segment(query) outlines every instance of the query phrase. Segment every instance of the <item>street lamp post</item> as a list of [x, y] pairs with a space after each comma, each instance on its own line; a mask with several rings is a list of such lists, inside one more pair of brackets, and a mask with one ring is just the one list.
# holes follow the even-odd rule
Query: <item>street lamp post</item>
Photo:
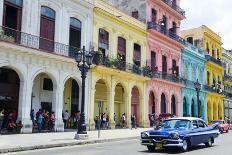
[[197, 98], [198, 112], [198, 118], [202, 117], [200, 115], [200, 107], [201, 109], [200, 105], [199, 94], [201, 88], [201, 84], [198, 82], [198, 78], [197, 80], [194, 84], [197, 94]]
[[90, 51], [86, 51], [85, 46], [83, 46], [83, 48], [75, 54], [75, 59], [77, 63], [77, 67], [78, 67], [81, 73], [82, 83], [82, 88], [81, 105], [81, 115], [80, 120], [78, 124], [78, 131], [75, 137], [75, 139], [85, 139], [89, 136], [87, 136], [85, 120], [85, 110], [84, 112], [85, 104], [85, 80], [87, 75], [88, 69], [89, 71], [91, 64], [92, 66], [93, 57]]

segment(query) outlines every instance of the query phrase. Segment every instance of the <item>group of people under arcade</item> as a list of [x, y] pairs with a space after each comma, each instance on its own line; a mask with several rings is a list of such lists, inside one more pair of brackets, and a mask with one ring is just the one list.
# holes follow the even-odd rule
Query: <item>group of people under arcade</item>
[[35, 113], [34, 109], [32, 109], [30, 113], [31, 121], [32, 119], [33, 128], [33, 132], [41, 132], [42, 130], [45, 131], [56, 131], [54, 130], [55, 122], [55, 114], [56, 113], [47, 111], [44, 109], [45, 110], [40, 109]]
[[21, 121], [17, 121], [17, 115], [18, 115], [16, 111], [17, 110], [10, 109], [12, 110], [2, 109], [0, 112], [0, 134], [16, 133], [20, 133], [20, 131], [23, 126], [22, 122]]
[[[95, 128], [96, 130], [103, 129], [110, 129], [109, 120], [109, 115], [108, 115], [105, 113], [101, 113], [99, 117], [97, 114], [94, 120], [95, 122]], [[124, 113], [122, 114], [120, 119], [117, 118], [115, 112], [114, 114], [114, 120], [115, 128], [126, 128], [127, 125], [126, 120], [126, 114]], [[131, 115], [131, 129], [135, 128], [136, 130], [137, 126], [136, 117], [133, 113], [133, 115]]]
[[64, 128], [67, 129], [67, 128], [70, 129], [78, 129], [78, 126], [80, 122], [81, 114], [79, 110], [77, 112], [69, 114], [68, 110], [66, 110], [66, 111], [62, 113], [62, 116], [64, 124]]

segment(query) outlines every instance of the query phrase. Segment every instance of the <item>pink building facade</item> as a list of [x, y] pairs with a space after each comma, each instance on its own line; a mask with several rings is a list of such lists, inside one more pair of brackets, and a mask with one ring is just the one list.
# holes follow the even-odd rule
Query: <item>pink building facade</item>
[[184, 11], [178, 7], [180, 2], [179, 0], [174, 0], [170, 1], [164, 0], [149, 0], [146, 7], [148, 28], [148, 36], [147, 59], [147, 64], [154, 70], [155, 74], [152, 79], [152, 80], [147, 83], [147, 87], [146, 94], [150, 96], [146, 97], [149, 99], [147, 107], [148, 114], [152, 114], [169, 113], [178, 116], [182, 116], [181, 99], [181, 89], [183, 86], [179, 78], [180, 77], [181, 61], [181, 47], [183, 49], [182, 40], [179, 36], [181, 31], [179, 30], [181, 22], [185, 17], [184, 15]]

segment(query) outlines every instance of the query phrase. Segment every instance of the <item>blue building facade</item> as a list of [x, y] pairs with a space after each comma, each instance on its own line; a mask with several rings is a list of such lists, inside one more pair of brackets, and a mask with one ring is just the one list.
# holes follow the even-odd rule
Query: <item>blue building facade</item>
[[182, 49], [181, 70], [182, 76], [184, 80], [185, 87], [182, 88], [182, 93], [181, 91], [182, 97], [182, 110], [181, 110], [184, 117], [190, 116], [197, 117], [198, 115], [197, 94], [194, 83], [198, 80], [198, 81], [201, 85], [200, 94], [199, 92], [200, 107], [201, 107], [200, 111], [200, 115], [205, 121], [206, 119], [206, 93], [203, 88], [205, 84], [205, 56], [204, 51], [196, 47], [191, 44], [186, 42], [184, 47], [186, 48]]

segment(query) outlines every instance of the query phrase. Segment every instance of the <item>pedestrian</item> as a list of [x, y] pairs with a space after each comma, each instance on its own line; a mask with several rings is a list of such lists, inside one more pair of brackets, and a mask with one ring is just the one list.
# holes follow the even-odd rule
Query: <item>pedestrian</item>
[[134, 114], [132, 115], [131, 116], [131, 129], [135, 128], [136, 130], [136, 118]]
[[121, 121], [122, 119], [122, 128], [125, 128], [126, 126], [126, 117], [124, 112], [122, 115]]
[[0, 133], [1, 135], [2, 124], [3, 126], [4, 114], [4, 110], [3, 108], [0, 112]]
[[80, 121], [80, 111], [78, 110], [76, 114], [75, 112], [74, 121], [74, 128], [77, 129], [78, 127], [78, 125]]
[[54, 131], [55, 121], [55, 113], [53, 112], [52, 111], [49, 122], [49, 127], [50, 131]]
[[103, 129], [106, 129], [106, 117], [105, 113], [103, 114], [102, 123]]
[[42, 129], [42, 125], [43, 119], [42, 110], [40, 109], [37, 113], [37, 122], [38, 130], [40, 133]]
[[69, 118], [69, 114], [67, 109], [64, 114], [63, 120], [64, 124], [64, 128], [67, 128], [67, 122]]
[[35, 116], [34, 109], [32, 109], [30, 113], [30, 117], [34, 128], [35, 125]]

